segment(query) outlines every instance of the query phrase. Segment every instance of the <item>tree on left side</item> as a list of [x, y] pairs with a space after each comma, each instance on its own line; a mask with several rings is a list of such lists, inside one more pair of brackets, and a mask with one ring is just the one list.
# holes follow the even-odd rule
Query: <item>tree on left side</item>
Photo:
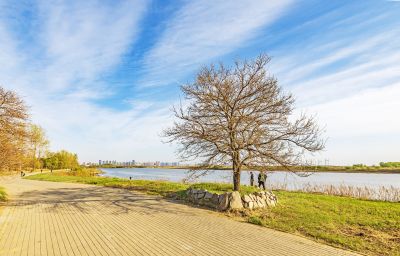
[[27, 135], [26, 129], [28, 118], [29, 117], [27, 107], [21, 98], [13, 91], [4, 89], [3, 87], [0, 87], [0, 171], [12, 171], [20, 169], [24, 163], [25, 149], [26, 151], [25, 143]]

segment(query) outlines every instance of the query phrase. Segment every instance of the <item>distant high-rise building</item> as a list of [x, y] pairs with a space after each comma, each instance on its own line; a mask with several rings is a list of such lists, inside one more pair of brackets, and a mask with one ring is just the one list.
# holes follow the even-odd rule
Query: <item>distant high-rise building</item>
[[99, 160], [99, 165], [102, 165], [102, 160]]

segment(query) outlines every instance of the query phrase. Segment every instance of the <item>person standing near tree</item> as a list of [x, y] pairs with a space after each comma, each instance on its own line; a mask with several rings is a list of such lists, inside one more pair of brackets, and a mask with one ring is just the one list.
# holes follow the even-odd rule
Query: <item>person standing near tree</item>
[[254, 186], [254, 176], [253, 172], [250, 172], [250, 186]]
[[261, 171], [258, 176], [258, 185], [260, 189], [262, 185], [263, 189], [264, 190], [265, 190], [266, 174], [262, 171]]

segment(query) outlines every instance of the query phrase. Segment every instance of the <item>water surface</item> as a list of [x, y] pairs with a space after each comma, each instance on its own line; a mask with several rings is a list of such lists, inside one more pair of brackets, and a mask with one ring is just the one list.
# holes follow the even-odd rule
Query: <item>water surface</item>
[[[305, 186], [312, 185], [349, 185], [359, 187], [379, 188], [383, 186], [388, 187], [400, 188], [400, 174], [355, 173], [349, 173], [327, 172], [314, 173], [307, 177], [302, 177], [289, 172], [278, 171], [268, 173], [267, 177], [267, 186], [272, 186], [276, 187], [284, 184], [288, 189], [300, 189]], [[180, 182], [187, 177], [188, 170], [182, 169], [143, 168], [101, 168], [104, 172], [103, 176], [126, 178], [149, 180], [165, 180], [169, 181]], [[232, 175], [230, 171], [220, 170], [216, 170], [196, 180], [200, 182], [221, 182], [232, 183]], [[241, 184], [249, 184], [249, 171], [243, 171], [241, 175]], [[257, 179], [257, 172], [255, 172], [255, 179]]]

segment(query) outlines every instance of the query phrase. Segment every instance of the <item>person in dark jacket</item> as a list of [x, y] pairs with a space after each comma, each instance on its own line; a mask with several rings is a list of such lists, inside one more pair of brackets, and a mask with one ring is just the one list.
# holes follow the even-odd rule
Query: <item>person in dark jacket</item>
[[262, 185], [263, 189], [264, 191], [265, 189], [266, 175], [262, 170], [258, 175], [258, 185], [260, 189]]
[[250, 172], [250, 186], [254, 186], [254, 176], [253, 172]]

